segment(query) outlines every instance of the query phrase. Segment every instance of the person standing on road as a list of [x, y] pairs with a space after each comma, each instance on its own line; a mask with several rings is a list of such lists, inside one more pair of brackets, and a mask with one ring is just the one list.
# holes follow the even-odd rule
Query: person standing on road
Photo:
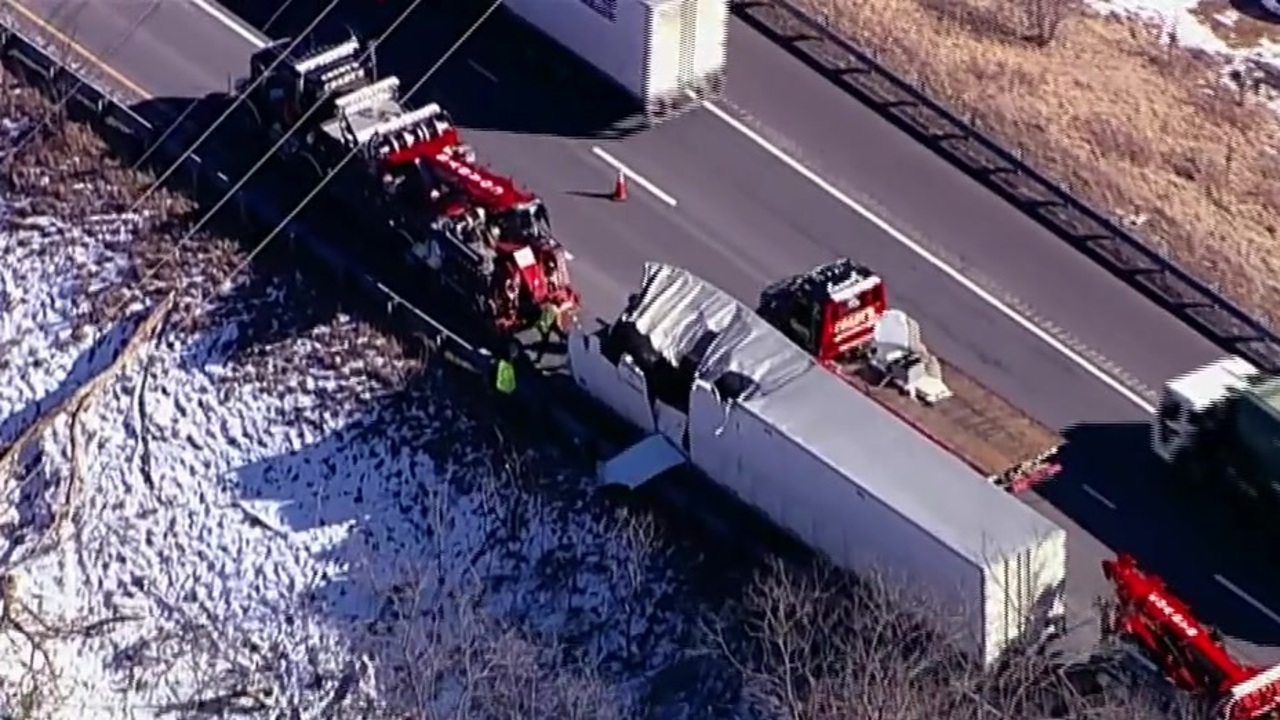
[[500, 395], [510, 396], [516, 391], [516, 372], [513, 364], [508, 358], [501, 358], [497, 360], [495, 371], [495, 388]]
[[535, 326], [540, 338], [539, 348], [534, 363], [540, 362], [547, 350], [554, 336], [561, 342], [567, 342], [567, 333], [564, 326], [566, 322], [567, 309], [562, 305], [554, 303], [546, 303], [541, 307], [539, 317]]

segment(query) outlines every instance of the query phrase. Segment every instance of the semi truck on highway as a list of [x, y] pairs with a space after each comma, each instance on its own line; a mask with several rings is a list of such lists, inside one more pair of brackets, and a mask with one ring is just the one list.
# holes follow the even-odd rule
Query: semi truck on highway
[[564, 316], [575, 311], [580, 301], [569, 279], [568, 253], [551, 232], [549, 214], [541, 199], [517, 186], [514, 181], [480, 164], [446, 111], [434, 102], [412, 110], [401, 101], [398, 77], [377, 78], [371, 50], [356, 38], [296, 55], [287, 53], [288, 39], [271, 43], [251, 56], [249, 77], [240, 84], [243, 104], [260, 131], [301, 174], [308, 186], [323, 184], [327, 199], [376, 231], [408, 265], [419, 269], [424, 285], [441, 286], [498, 335], [506, 338], [536, 325], [548, 310]]
[[857, 573], [882, 573], [935, 607], [955, 642], [986, 664], [994, 663], [1014, 643], [1036, 641], [1065, 629], [1066, 532], [995, 485], [960, 458], [931, 441], [875, 398], [853, 387], [736, 299], [686, 270], [663, 264], [648, 264], [640, 288], [623, 314], [606, 329], [590, 333], [575, 328], [569, 339], [569, 367], [577, 385], [647, 435], [642, 441], [600, 465], [603, 481], [637, 487], [672, 468], [688, 464], [838, 566]]
[[1151, 425], [1150, 440], [1155, 454], [1167, 463], [1175, 478], [1190, 487], [1233, 502], [1241, 512], [1271, 525], [1280, 510], [1280, 382], [1278, 375], [1261, 372], [1246, 360], [1229, 355], [1167, 381]]
[[513, 15], [569, 51], [634, 99], [651, 122], [658, 122], [700, 101], [714, 98], [722, 92], [726, 63], [729, 11], [729, 0], [505, 0], [504, 7]]

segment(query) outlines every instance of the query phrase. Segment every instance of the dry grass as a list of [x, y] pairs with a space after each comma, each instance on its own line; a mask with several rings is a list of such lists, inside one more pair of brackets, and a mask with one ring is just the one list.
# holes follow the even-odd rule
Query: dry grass
[[[79, 260], [71, 279], [90, 300], [91, 315], [81, 319], [86, 327], [101, 328], [176, 291], [174, 320], [201, 318], [199, 294], [191, 270], [198, 267], [202, 277], [228, 275], [241, 259], [236, 241], [213, 232], [198, 232], [181, 244], [177, 242], [201, 211], [186, 197], [162, 188], [137, 201], [154, 182], [154, 174], [124, 163], [88, 125], [70, 121], [48, 97], [5, 70], [0, 70], [0, 118], [35, 120], [36, 132], [21, 136], [11, 154], [0, 162], [0, 191], [18, 210], [6, 222], [22, 224], [34, 217], [54, 219], [60, 226], [86, 232], [102, 229], [102, 221], [124, 225], [101, 234], [105, 252], [130, 259], [126, 278], [104, 278], [103, 268], [86, 258]], [[34, 250], [49, 254], [50, 261], [66, 260], [64, 249], [52, 244]], [[27, 242], [40, 242], [41, 233], [34, 233]], [[115, 220], [132, 210], [133, 219]]]
[[[797, 0], [905, 76], [917, 79], [932, 95], [1026, 155], [1032, 164], [1118, 218], [1141, 218], [1140, 234], [1204, 279], [1214, 283], [1247, 308], [1276, 324], [1280, 317], [1280, 169], [1274, 154], [1280, 140], [1280, 122], [1252, 95], [1223, 85], [1221, 61], [1182, 47], [1170, 33], [1136, 21], [1088, 13], [1061, 0], [1028, 3], [1009, 0]], [[1061, 15], [1061, 24], [1044, 33], [1045, 14]]]

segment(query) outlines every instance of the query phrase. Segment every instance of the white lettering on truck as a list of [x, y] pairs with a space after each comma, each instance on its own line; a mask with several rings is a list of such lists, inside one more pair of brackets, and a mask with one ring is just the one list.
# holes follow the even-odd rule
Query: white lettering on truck
[[448, 153], [442, 151], [436, 155], [436, 159], [447, 166], [454, 173], [478, 185], [495, 196], [499, 196], [504, 193], [504, 189], [501, 185], [482, 175], [470, 166], [455, 159]]
[[1158, 608], [1166, 618], [1182, 631], [1188, 639], [1196, 637], [1201, 633], [1186, 617], [1170, 605], [1166, 599], [1158, 593], [1153, 591], [1147, 597], [1148, 602]]
[[876, 308], [872, 307], [860, 308], [841, 318], [835, 323], [834, 332], [838, 335], [858, 329], [863, 326], [868, 325], [873, 321], [876, 313]]

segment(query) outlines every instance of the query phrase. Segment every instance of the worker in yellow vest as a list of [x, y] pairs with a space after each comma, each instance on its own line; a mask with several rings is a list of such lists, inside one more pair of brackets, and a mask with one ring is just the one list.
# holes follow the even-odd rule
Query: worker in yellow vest
[[496, 366], [495, 388], [500, 394], [507, 395], [511, 395], [516, 390], [516, 372], [513, 364], [507, 358], [502, 358], [497, 361]]
[[567, 333], [564, 327], [567, 321], [568, 307], [552, 303], [545, 303], [540, 309], [540, 315], [535, 325], [540, 337], [539, 347], [534, 362], [540, 362], [550, 343], [554, 334], [562, 342], [567, 341]]

